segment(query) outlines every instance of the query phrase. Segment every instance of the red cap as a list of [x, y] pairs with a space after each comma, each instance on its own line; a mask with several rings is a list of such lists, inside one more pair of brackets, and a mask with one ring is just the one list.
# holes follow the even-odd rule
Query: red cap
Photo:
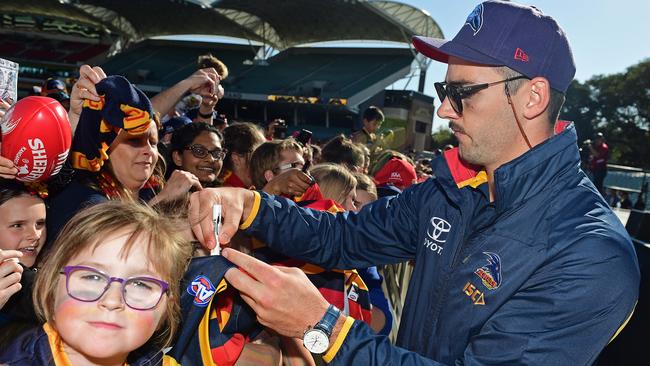
[[406, 161], [397, 158], [393, 158], [385, 164], [374, 176], [377, 185], [383, 185], [389, 183], [403, 190], [413, 184], [417, 181], [417, 175], [413, 166]]

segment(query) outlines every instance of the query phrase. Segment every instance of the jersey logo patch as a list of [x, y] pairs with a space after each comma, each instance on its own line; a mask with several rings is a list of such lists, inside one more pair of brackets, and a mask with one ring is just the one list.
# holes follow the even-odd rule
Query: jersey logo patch
[[193, 303], [197, 306], [202, 307], [206, 307], [216, 292], [216, 289], [209, 279], [206, 276], [200, 275], [195, 278], [187, 288], [187, 292], [194, 297]]
[[476, 269], [474, 273], [480, 278], [482, 282], [489, 290], [493, 290], [497, 289], [500, 285], [502, 281], [501, 264], [501, 259], [497, 254], [489, 252], [483, 252], [483, 254], [487, 256], [487, 265]]
[[468, 281], [464, 287], [463, 292], [470, 298], [471, 302], [475, 305], [485, 305], [485, 300], [484, 293], [482, 292], [475, 286], [470, 282]]

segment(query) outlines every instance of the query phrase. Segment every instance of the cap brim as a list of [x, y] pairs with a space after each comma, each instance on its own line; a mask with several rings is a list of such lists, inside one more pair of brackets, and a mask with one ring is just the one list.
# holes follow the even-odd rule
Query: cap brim
[[433, 38], [418, 36], [412, 37], [412, 43], [416, 50], [425, 56], [439, 62], [448, 63], [449, 56], [451, 56], [475, 63], [494, 66], [503, 65], [503, 62], [495, 59], [473, 49], [452, 40]]
[[54, 99], [60, 102], [70, 100], [70, 98], [68, 94], [64, 92], [52, 92], [54, 93], [50, 93], [46, 94], [46, 96]]

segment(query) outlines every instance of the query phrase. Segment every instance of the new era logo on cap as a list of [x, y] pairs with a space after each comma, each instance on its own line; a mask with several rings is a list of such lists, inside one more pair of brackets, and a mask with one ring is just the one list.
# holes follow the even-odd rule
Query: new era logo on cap
[[524, 62], [528, 62], [529, 61], [529, 57], [528, 56], [521, 48], [517, 48], [515, 52], [514, 57], [515, 60], [519, 60]]
[[480, 4], [473, 9], [462, 28], [452, 40], [437, 39], [417, 36], [413, 38], [413, 45], [421, 54], [438, 61], [447, 63], [450, 56], [485, 65], [506, 66], [530, 78], [544, 77], [549, 81], [552, 88], [564, 93], [575, 76], [575, 65], [571, 49], [566, 35], [553, 18], [544, 14], [535, 7], [521, 5], [508, 1], [491, 0]]

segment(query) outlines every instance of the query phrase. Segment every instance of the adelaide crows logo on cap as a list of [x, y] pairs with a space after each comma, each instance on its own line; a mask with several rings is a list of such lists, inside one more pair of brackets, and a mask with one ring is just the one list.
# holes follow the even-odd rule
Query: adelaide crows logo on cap
[[476, 269], [475, 273], [480, 279], [481, 277], [482, 282], [488, 289], [492, 290], [497, 289], [500, 285], [502, 281], [501, 268], [501, 259], [497, 254], [489, 252], [483, 252], [483, 254], [487, 256], [487, 260], [488, 264], [480, 268]]
[[466, 24], [470, 26], [474, 32], [474, 36], [481, 30], [483, 23], [483, 4], [480, 4], [474, 8], [474, 9], [469, 15], [466, 20]]
[[194, 279], [188, 287], [187, 291], [190, 295], [195, 296], [193, 302], [196, 306], [203, 307], [207, 306], [215, 293], [216, 293], [216, 289], [210, 280], [206, 276], [200, 275]]

